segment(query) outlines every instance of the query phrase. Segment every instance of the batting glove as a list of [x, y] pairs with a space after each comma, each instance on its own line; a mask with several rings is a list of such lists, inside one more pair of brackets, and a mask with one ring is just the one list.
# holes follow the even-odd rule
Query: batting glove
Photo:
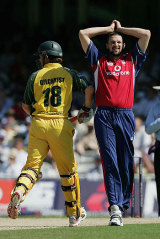
[[79, 110], [77, 117], [80, 124], [81, 123], [85, 123], [91, 120], [92, 116], [93, 118], [94, 113], [92, 108], [88, 108], [84, 106]]

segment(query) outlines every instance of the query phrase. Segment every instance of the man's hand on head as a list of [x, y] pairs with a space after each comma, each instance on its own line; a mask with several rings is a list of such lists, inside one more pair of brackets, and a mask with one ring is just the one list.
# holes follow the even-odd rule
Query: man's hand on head
[[111, 32], [110, 30], [111, 33], [114, 32], [115, 28], [115, 23], [113, 21], [110, 26]]
[[121, 27], [121, 25], [119, 21], [115, 20], [114, 20], [111, 22], [115, 24], [115, 28], [114, 31], [118, 32]]

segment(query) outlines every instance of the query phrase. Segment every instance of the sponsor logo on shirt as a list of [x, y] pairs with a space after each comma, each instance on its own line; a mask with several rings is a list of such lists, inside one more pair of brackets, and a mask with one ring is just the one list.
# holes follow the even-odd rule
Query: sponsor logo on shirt
[[123, 75], [130, 75], [130, 71], [121, 71], [121, 66], [118, 66], [118, 65], [114, 67], [114, 71], [113, 72], [109, 71], [105, 73], [108, 75], [112, 75], [116, 76]]
[[107, 75], [112, 75], [116, 76], [123, 75], [130, 75], [130, 72], [128, 71], [122, 71], [120, 72], [106, 72]]
[[121, 66], [115, 66], [114, 70], [116, 71], [120, 71], [121, 70]]
[[106, 72], [107, 76], [111, 76], [112, 75], [116, 76], [123, 75], [130, 75], [130, 72], [128, 71], [122, 71], [118, 72]]

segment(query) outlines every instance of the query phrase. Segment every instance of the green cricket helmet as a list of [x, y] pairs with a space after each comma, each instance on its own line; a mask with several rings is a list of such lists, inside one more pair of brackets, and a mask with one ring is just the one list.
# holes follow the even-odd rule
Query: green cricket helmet
[[46, 41], [42, 43], [41, 43], [38, 48], [37, 53], [40, 54], [53, 56], [62, 58], [63, 56], [62, 48], [61, 47], [57, 42], [53, 41]]

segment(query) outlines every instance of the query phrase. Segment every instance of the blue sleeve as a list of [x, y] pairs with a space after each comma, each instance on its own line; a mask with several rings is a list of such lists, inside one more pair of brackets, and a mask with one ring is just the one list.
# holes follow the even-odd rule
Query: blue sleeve
[[99, 60], [102, 55], [99, 51], [95, 45], [91, 40], [86, 53], [85, 56], [88, 60], [88, 61], [91, 66], [96, 65], [97, 65], [98, 60]]
[[142, 51], [139, 46], [138, 43], [138, 41], [133, 49], [132, 48], [131, 55], [132, 55], [135, 67], [135, 75], [136, 77], [143, 64], [146, 60], [146, 58], [148, 54], [148, 49], [144, 52], [146, 53], [142, 52]]

